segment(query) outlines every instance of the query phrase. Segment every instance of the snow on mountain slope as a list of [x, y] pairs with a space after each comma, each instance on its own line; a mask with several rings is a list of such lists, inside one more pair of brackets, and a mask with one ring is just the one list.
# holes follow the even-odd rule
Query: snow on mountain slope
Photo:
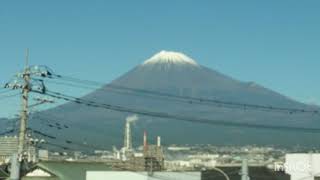
[[170, 51], [165, 51], [163, 50], [153, 56], [149, 59], [145, 61], [142, 65], [144, 66], [149, 65], [155, 65], [164, 64], [165, 66], [176, 65], [181, 65], [186, 64], [191, 65], [195, 67], [199, 67], [199, 65], [191, 58], [182, 53]]

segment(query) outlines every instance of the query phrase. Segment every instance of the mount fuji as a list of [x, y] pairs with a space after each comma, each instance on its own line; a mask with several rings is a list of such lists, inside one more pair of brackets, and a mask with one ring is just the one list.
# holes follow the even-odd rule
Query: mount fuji
[[[237, 122], [297, 127], [320, 127], [319, 120], [319, 115], [304, 113], [289, 113], [263, 110], [247, 109], [237, 109], [215, 106], [209, 106], [200, 104], [184, 103], [147, 95], [136, 95], [126, 92], [119, 92], [107, 89], [112, 86], [119, 86], [171, 94], [179, 96], [184, 96], [260, 105], [292, 108], [313, 109], [316, 108], [293, 100], [281, 94], [264, 87], [253, 82], [243, 82], [201, 65], [183, 53], [167, 51], [161, 51], [112, 82], [82, 98], [98, 102], [138, 109], [203, 118], [231, 122]], [[162, 136], [164, 144], [205, 144], [228, 145], [245, 145], [249, 144], [291, 146], [301, 145], [310, 147], [317, 146], [314, 142], [314, 138], [318, 138], [319, 134], [289, 132], [273, 130], [216, 126], [184, 122], [167, 119], [145, 116], [138, 116], [139, 120], [135, 122], [133, 129], [133, 145], [141, 145], [143, 132], [146, 129], [153, 140], [158, 135]], [[90, 144], [98, 144], [103, 147], [110, 147], [114, 145], [121, 146], [123, 138], [123, 130], [125, 122], [125, 118], [132, 114], [96, 108], [70, 102], [42, 112], [30, 120], [30, 126], [35, 127], [61, 138], [65, 137]], [[39, 116], [48, 117], [51, 113], [51, 119], [60, 119], [71, 127], [65, 131], [41, 126]]]

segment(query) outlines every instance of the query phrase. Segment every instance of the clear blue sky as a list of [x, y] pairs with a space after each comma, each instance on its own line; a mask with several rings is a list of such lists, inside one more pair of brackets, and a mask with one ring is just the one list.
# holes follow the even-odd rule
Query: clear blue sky
[[[199, 63], [243, 81], [253, 81], [300, 101], [320, 104], [320, 85], [319, 81], [320, 53], [320, 0], [269, 0], [265, 1], [251, 0], [215, 1], [167, 0], [155, 1], [147, 0], [123, 1], [119, 0], [109, 1], [102, 0], [78, 1], [45, 1], [41, 0], [11, 1], [0, 1], [0, 83], [6, 82], [18, 70], [22, 68], [25, 48], [30, 47], [30, 60], [32, 64], [46, 64], [60, 74], [64, 74], [84, 79], [90, 79], [105, 82], [109, 82], [162, 49], [167, 50], [181, 51], [192, 57]], [[19, 107], [16, 99], [0, 100], [0, 116], [12, 116]], [[79, 95], [86, 92], [74, 92]]]

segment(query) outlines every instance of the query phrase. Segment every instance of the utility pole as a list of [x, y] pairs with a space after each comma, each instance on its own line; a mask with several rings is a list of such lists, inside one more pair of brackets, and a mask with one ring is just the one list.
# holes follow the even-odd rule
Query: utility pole
[[18, 144], [18, 148], [17, 152], [12, 156], [11, 161], [10, 180], [20, 180], [20, 174], [22, 167], [22, 163], [25, 159], [24, 155], [26, 148], [25, 149], [26, 143], [26, 134], [29, 112], [29, 107], [33, 107], [48, 102], [53, 103], [49, 100], [42, 100], [39, 103], [29, 106], [29, 92], [33, 91], [45, 94], [46, 88], [42, 80], [36, 79], [32, 79], [31, 76], [37, 76], [43, 78], [52, 78], [53, 73], [48, 67], [44, 66], [29, 66], [29, 49], [26, 49], [25, 62], [25, 66], [22, 72], [19, 72], [14, 81], [11, 81], [5, 84], [4, 88], [18, 89], [22, 89], [22, 100], [21, 104], [22, 108], [20, 118], [21, 116], [20, 123], [19, 135]]
[[243, 159], [242, 162], [242, 166], [241, 171], [240, 175], [241, 173], [241, 180], [250, 180], [249, 176], [248, 163], [247, 159]]
[[25, 146], [26, 130], [28, 119], [28, 103], [30, 87], [30, 71], [28, 61], [29, 51], [27, 48], [26, 50], [25, 67], [22, 75], [23, 81], [24, 82], [22, 86], [22, 109], [21, 113], [20, 126], [18, 144], [18, 151], [17, 155], [14, 155], [12, 159], [12, 163], [10, 177], [11, 180], [19, 180], [20, 178], [21, 166], [22, 164]]
[[22, 161], [23, 157], [22, 158], [25, 144], [26, 130], [28, 118], [28, 105], [30, 86], [30, 74], [28, 61], [29, 51], [27, 48], [26, 53], [26, 62], [23, 74], [23, 78], [24, 82], [22, 89], [22, 108], [20, 124], [19, 140], [18, 149], [19, 160]]
[[14, 153], [11, 158], [11, 163], [10, 176], [10, 180], [19, 180], [20, 176], [20, 165], [19, 158], [17, 153]]

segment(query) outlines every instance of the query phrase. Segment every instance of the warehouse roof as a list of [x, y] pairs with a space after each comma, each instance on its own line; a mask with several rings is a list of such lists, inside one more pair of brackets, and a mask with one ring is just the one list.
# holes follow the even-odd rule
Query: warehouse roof
[[30, 172], [26, 174], [23, 178], [23, 180], [55, 180], [55, 179], [59, 180], [63, 179], [64, 180], [85, 180], [86, 178], [86, 172], [89, 171], [109, 171], [111, 170], [111, 166], [105, 163], [93, 162], [77, 162], [55, 161], [49, 161], [47, 162], [41, 162], [35, 165]]

